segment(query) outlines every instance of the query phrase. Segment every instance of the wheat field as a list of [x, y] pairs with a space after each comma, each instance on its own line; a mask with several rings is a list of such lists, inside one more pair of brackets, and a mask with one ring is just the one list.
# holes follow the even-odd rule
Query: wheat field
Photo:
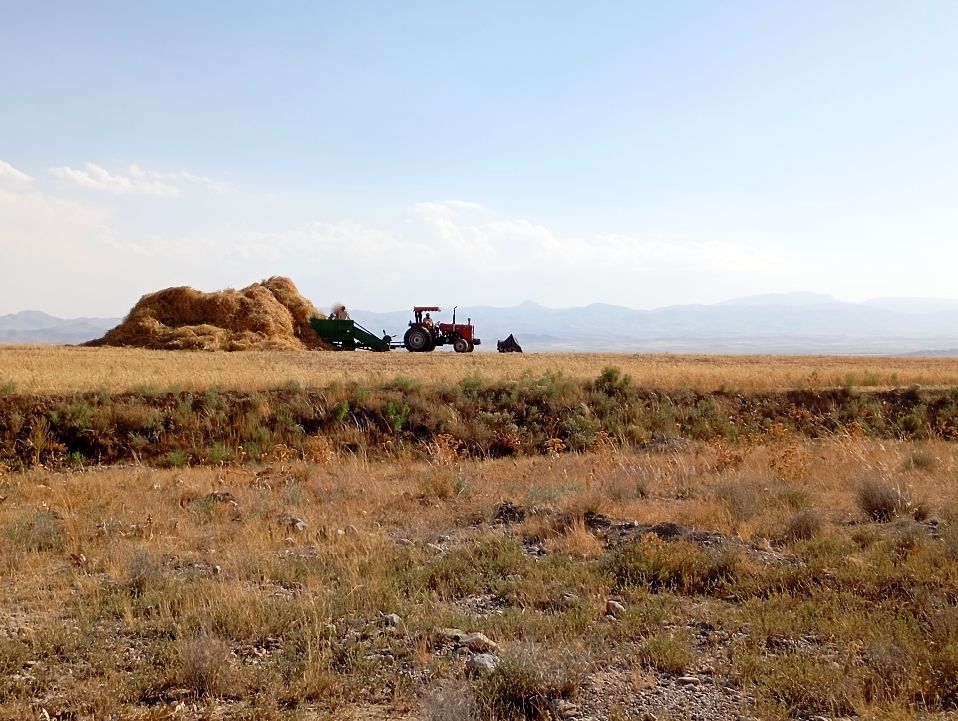
[[954, 359], [845, 356], [761, 356], [592, 353], [546, 353], [502, 354], [485, 352], [463, 355], [446, 352], [412, 354], [401, 350], [382, 354], [373, 353], [293, 352], [266, 351], [223, 353], [142, 350], [138, 349], [0, 345], [0, 385], [10, 392], [38, 394], [72, 393], [93, 390], [116, 392], [143, 390], [204, 390], [210, 388], [261, 390], [295, 382], [304, 386], [321, 386], [336, 382], [381, 383], [402, 376], [426, 382], [453, 382], [471, 376], [486, 381], [506, 381], [553, 372], [575, 379], [592, 379], [606, 366], [617, 366], [640, 386], [667, 389], [768, 391], [789, 388], [818, 388], [842, 386], [889, 387], [910, 385], [943, 386], [958, 384], [958, 364]]

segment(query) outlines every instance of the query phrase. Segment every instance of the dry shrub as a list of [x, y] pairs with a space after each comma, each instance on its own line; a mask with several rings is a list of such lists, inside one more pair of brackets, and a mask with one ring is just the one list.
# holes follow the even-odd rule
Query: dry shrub
[[958, 706], [958, 644], [953, 642], [935, 650], [930, 656], [927, 663], [921, 667], [921, 681], [924, 698], [934, 707], [951, 711]]
[[850, 716], [854, 714], [859, 692], [854, 679], [842, 669], [822, 662], [818, 659], [792, 654], [782, 657], [764, 659], [759, 677], [756, 681], [756, 692], [759, 697], [769, 699], [792, 717], [806, 718], [817, 715], [838, 716]]
[[858, 487], [857, 500], [859, 508], [872, 520], [880, 522], [887, 522], [906, 512], [910, 506], [908, 497], [901, 489], [876, 480], [867, 480]]
[[124, 582], [131, 596], [138, 597], [142, 595], [151, 588], [159, 586], [164, 581], [164, 573], [162, 565], [158, 559], [144, 549], [134, 553], [129, 559], [126, 565]]
[[273, 277], [238, 291], [231, 289], [207, 293], [188, 287], [168, 288], [142, 297], [121, 324], [111, 330], [102, 338], [88, 343], [92, 346], [126, 346], [156, 349], [205, 350], [299, 350], [326, 347], [308, 323], [311, 317], [325, 317], [300, 293], [289, 278]]
[[928, 541], [928, 535], [921, 523], [905, 520], [896, 525], [892, 534], [891, 539], [892, 547], [899, 558], [905, 558]]
[[716, 499], [721, 502], [728, 512], [734, 524], [740, 524], [753, 518], [763, 505], [762, 491], [754, 484], [748, 483], [735, 483], [733, 484], [724, 484], [716, 488], [715, 493]]
[[215, 696], [225, 692], [229, 669], [230, 648], [227, 643], [219, 639], [206, 636], [194, 637], [178, 641], [179, 681], [198, 696]]
[[588, 528], [583, 519], [577, 519], [562, 534], [548, 544], [552, 550], [582, 558], [591, 558], [599, 556], [603, 551], [603, 546], [601, 542]]
[[605, 496], [614, 501], [630, 501], [648, 498], [650, 494], [651, 479], [648, 473], [637, 465], [623, 462], [618, 463], [598, 476], [598, 485]]
[[867, 703], [876, 703], [891, 704], [897, 699], [914, 693], [915, 662], [908, 652], [895, 641], [886, 639], [874, 639], [865, 646], [863, 657], [862, 690]]
[[903, 468], [906, 470], [913, 470], [923, 472], [932, 472], [938, 468], [939, 460], [934, 454], [927, 450], [923, 449], [917, 449], [910, 453], [903, 462]]
[[500, 663], [494, 671], [485, 677], [476, 685], [475, 690], [479, 718], [486, 719], [514, 718], [527, 719], [554, 719], [553, 711], [557, 700], [571, 698], [583, 683], [589, 671], [588, 663], [583, 659], [581, 650], [569, 648], [566, 653], [554, 652], [529, 645], [513, 649], [503, 654]]
[[427, 693], [421, 707], [424, 721], [470, 721], [477, 718], [478, 710], [476, 701], [472, 688], [466, 681], [448, 681]]
[[447, 500], [456, 494], [456, 475], [453, 470], [447, 467], [429, 467], [419, 474], [417, 485], [422, 496], [429, 499]]
[[779, 478], [786, 480], [798, 480], [806, 475], [809, 462], [807, 450], [799, 443], [795, 441], [789, 441], [769, 449], [769, 465]]
[[818, 536], [821, 532], [823, 524], [820, 514], [816, 511], [812, 509], [802, 509], [792, 514], [785, 522], [783, 532], [783, 539], [787, 541], [792, 541], [809, 540]]
[[945, 526], [942, 532], [942, 542], [945, 555], [949, 560], [958, 561], [958, 522], [952, 521]]

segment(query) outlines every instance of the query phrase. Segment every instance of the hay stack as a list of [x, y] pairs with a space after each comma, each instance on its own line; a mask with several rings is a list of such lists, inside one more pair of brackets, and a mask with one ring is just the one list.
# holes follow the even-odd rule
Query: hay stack
[[85, 344], [92, 346], [127, 346], [156, 349], [209, 350], [288, 350], [323, 349], [327, 347], [309, 326], [310, 317], [325, 317], [298, 290], [289, 278], [275, 276], [237, 291], [232, 289], [207, 293], [188, 287], [174, 287], [143, 296], [120, 325], [108, 331], [104, 337]]

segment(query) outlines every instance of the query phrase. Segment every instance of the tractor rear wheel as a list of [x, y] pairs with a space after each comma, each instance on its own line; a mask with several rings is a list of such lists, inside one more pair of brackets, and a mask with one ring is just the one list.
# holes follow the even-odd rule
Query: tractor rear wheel
[[453, 345], [454, 351], [458, 353], [464, 353], [470, 351], [470, 343], [466, 339], [462, 338], [458, 338]]
[[430, 332], [425, 328], [421, 326], [412, 326], [406, 333], [404, 337], [404, 346], [411, 352], [424, 352], [433, 350], [434, 346], [434, 340]]

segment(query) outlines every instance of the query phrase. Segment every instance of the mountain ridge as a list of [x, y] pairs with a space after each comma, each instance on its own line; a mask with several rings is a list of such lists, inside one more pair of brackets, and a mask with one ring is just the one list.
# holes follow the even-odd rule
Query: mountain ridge
[[[878, 299], [857, 303], [844, 302], [822, 294], [790, 293], [748, 296], [714, 304], [676, 305], [644, 310], [600, 302], [578, 307], [549, 308], [529, 300], [512, 307], [478, 306], [457, 308], [457, 321], [471, 318], [483, 343], [480, 350], [495, 350], [495, 340], [514, 334], [528, 351], [593, 351], [731, 353], [859, 353], [949, 355], [948, 349], [958, 348], [958, 300], [928, 299]], [[0, 316], [0, 343], [80, 343], [101, 336], [121, 320], [117, 318], [85, 318], [59, 319], [41, 311], [31, 310]], [[353, 309], [352, 316], [371, 331], [401, 337], [411, 316], [410, 309], [381, 312]], [[452, 307], [447, 307], [435, 320], [451, 321]]]

